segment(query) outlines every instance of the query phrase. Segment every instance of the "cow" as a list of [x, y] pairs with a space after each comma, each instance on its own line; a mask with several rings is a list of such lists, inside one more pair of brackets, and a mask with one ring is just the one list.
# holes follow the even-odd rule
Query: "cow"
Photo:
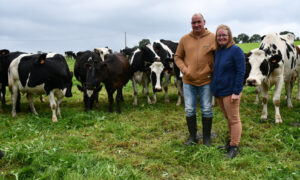
[[90, 68], [88, 68], [86, 79], [86, 86], [88, 93], [92, 94], [93, 91], [98, 88], [100, 83], [104, 83], [108, 95], [109, 105], [109, 112], [113, 112], [113, 100], [114, 102], [113, 95], [116, 90], [117, 90], [116, 100], [117, 104], [117, 112], [121, 114], [120, 103], [122, 96], [122, 89], [126, 84], [129, 80], [131, 75], [130, 72], [130, 65], [128, 61], [124, 55], [120, 53], [116, 54], [109, 54], [106, 60], [102, 62], [98, 62], [90, 61]]
[[72, 58], [76, 59], [76, 54], [72, 51], [65, 51], [65, 57], [68, 58]]
[[273, 34], [268, 34], [262, 37], [262, 41], [258, 50], [253, 50], [251, 55], [249, 57], [249, 63], [251, 67], [250, 71], [249, 76], [246, 81], [246, 85], [255, 86], [261, 86], [263, 109], [261, 119], [266, 121], [268, 114], [267, 108], [268, 96], [268, 90], [275, 84], [275, 90], [273, 98], [273, 103], [275, 107], [275, 123], [282, 123], [282, 119], [279, 111], [280, 99], [282, 88], [285, 82], [285, 86], [287, 95], [287, 103], [289, 108], [292, 108], [291, 97], [291, 80], [295, 69], [296, 61], [296, 51], [294, 46], [292, 42], [293, 36], [281, 36], [276, 33], [271, 33]]
[[164, 74], [164, 78], [165, 80], [163, 85], [166, 93], [165, 92], [165, 97], [169, 102], [168, 93], [168, 84], [170, 80], [171, 82], [171, 76], [175, 76], [175, 85], [177, 89], [178, 93], [178, 97], [176, 105], [178, 106], [182, 103], [183, 95], [183, 88], [182, 77], [179, 69], [175, 63], [174, 60], [174, 53], [175, 55], [177, 49], [178, 43], [169, 40], [165, 40], [161, 39], [162, 40], [156, 40], [153, 44], [153, 48], [155, 51], [160, 57], [164, 65], [166, 70]]
[[94, 48], [94, 52], [100, 56], [103, 61], [106, 60], [108, 55], [113, 53], [112, 50], [107, 47], [103, 47], [105, 48]]
[[[19, 92], [26, 93], [29, 103], [31, 111], [36, 115], [38, 114], [35, 109], [33, 102], [33, 95], [38, 94], [47, 94], [52, 112], [52, 121], [57, 123], [56, 109], [57, 111], [57, 115], [61, 116], [60, 105], [64, 96], [68, 97], [72, 97], [71, 87], [72, 89], [72, 81], [73, 73], [69, 69], [65, 59], [62, 55], [53, 53], [47, 54], [22, 54], [15, 58], [11, 63], [8, 70], [8, 80], [9, 88], [11, 92], [12, 96], [12, 116], [15, 117], [16, 115], [16, 106], [20, 106], [20, 103], [17, 104], [17, 97]], [[58, 99], [55, 102], [55, 96]]]
[[[21, 54], [24, 54], [24, 52], [10, 52], [10, 51], [6, 49], [2, 49], [1, 51], [0, 49], [0, 94], [2, 105], [3, 107], [6, 103], [6, 98], [5, 100], [6, 90], [6, 86], [8, 86], [8, 70], [9, 66], [13, 59], [14, 59]], [[19, 109], [18, 110], [19, 112]]]
[[141, 84], [143, 88], [143, 92], [146, 94], [147, 98], [147, 103], [150, 104], [152, 103], [149, 94], [149, 83], [152, 82], [154, 96], [153, 103], [156, 103], [156, 92], [162, 91], [161, 90], [161, 80], [164, 67], [158, 55], [154, 52], [152, 47], [151, 44], [146, 44], [148, 45], [142, 46], [136, 50], [130, 58], [130, 63], [132, 78], [133, 94], [134, 98], [133, 105], [137, 105], [138, 104], [138, 100], [137, 99], [138, 93], [137, 84]]
[[98, 102], [98, 96], [100, 89], [101, 91], [102, 86], [100, 84], [91, 94], [91, 91], [87, 91], [86, 86], [86, 79], [88, 68], [90, 68], [91, 62], [101, 62], [103, 61], [99, 55], [94, 52], [90, 51], [81, 51], [77, 53], [76, 61], [74, 67], [74, 74], [76, 78], [80, 83], [81, 81], [81, 86], [77, 84], [77, 88], [82, 92], [83, 92], [83, 98], [85, 107], [85, 111], [90, 110], [93, 108], [94, 101]]

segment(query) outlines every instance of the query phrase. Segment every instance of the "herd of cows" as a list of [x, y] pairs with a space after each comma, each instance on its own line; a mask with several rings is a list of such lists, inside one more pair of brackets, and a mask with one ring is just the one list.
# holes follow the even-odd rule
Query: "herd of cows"
[[[156, 93], [164, 89], [165, 95], [165, 102], [169, 102], [168, 91], [168, 85], [173, 75], [178, 93], [178, 99], [176, 105], [181, 105], [183, 98], [183, 94], [181, 72], [174, 62], [174, 56], [179, 43], [166, 40], [158, 40], [150, 44], [148, 44], [137, 49], [125, 48], [119, 53], [114, 53], [108, 48], [96, 48], [92, 51], [81, 51], [76, 54], [71, 51], [64, 52], [66, 56], [70, 56], [76, 59], [74, 70], [74, 74], [76, 78], [81, 84], [76, 87], [83, 93], [83, 97], [85, 110], [89, 110], [93, 108], [94, 101], [98, 101], [98, 96], [103, 83], [108, 94], [109, 108], [109, 112], [113, 111], [114, 92], [117, 91], [116, 100], [117, 108], [117, 112], [121, 113], [120, 103], [123, 99], [122, 89], [130, 79], [132, 81], [133, 93], [133, 105], [138, 105], [138, 93], [137, 84], [142, 85], [144, 94], [147, 96], [147, 104], [155, 104], [157, 100]], [[70, 71], [64, 56], [54, 53], [32, 54], [21, 52], [11, 52], [5, 48], [0, 51], [0, 95], [2, 106], [6, 104], [5, 98], [6, 86], [8, 86], [11, 93], [12, 103], [12, 117], [16, 116], [16, 112], [20, 112], [20, 93], [26, 93], [30, 108], [33, 113], [37, 114], [33, 101], [33, 96], [38, 95], [47, 94], [52, 112], [52, 121], [57, 123], [57, 115], [61, 117], [60, 105], [64, 97], [72, 97], [72, 82], [73, 72]], [[261, 119], [267, 119], [268, 113], [267, 109], [268, 91], [274, 84], [275, 86], [273, 101], [275, 108], [275, 123], [281, 123], [282, 121], [279, 110], [280, 98], [283, 86], [285, 84], [288, 108], [292, 108], [291, 95], [295, 80], [298, 76], [298, 94], [297, 99], [300, 100], [300, 48], [294, 45], [294, 35], [290, 34], [284, 35], [278, 35], [276, 32], [262, 37], [260, 47], [246, 54], [246, 64], [245, 85], [256, 86], [262, 93], [262, 97], [263, 109]], [[153, 93], [153, 100], [149, 95], [149, 84], [152, 83]]]

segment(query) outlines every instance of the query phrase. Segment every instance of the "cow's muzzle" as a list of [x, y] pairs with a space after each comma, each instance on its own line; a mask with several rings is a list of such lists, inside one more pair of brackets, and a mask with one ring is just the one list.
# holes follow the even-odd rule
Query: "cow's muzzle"
[[257, 83], [255, 79], [249, 79], [246, 81], [246, 85], [251, 86], [257, 86]]

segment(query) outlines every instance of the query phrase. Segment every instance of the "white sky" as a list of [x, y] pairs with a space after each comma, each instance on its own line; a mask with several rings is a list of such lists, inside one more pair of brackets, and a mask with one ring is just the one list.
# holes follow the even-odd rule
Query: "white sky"
[[152, 42], [158, 39], [163, 39], [179, 41], [182, 36], [191, 31], [190, 19], [194, 13], [199, 12], [203, 14], [206, 21], [206, 26], [211, 32], [215, 32], [216, 28], [219, 24], [225, 24], [230, 26], [234, 36], [244, 33], [251, 37], [254, 33], [262, 35], [272, 32], [290, 31], [295, 33], [296, 37], [300, 37], [300, 26], [299, 13], [300, 1], [296, 0], [0, 0], [0, 49], [8, 49], [11, 51], [19, 51], [35, 53], [38, 51], [64, 53], [64, 51], [72, 50], [76, 52], [83, 50], [92, 50], [96, 47], [103, 47], [108, 46], [116, 52], [125, 47], [125, 31], [127, 35], [127, 46], [130, 47], [136, 46], [141, 39], [148, 39]]

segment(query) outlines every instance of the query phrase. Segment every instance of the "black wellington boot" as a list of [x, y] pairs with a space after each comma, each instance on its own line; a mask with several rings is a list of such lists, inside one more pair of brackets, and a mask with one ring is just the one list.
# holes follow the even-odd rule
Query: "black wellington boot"
[[228, 151], [230, 146], [230, 140], [231, 142], [230, 138], [226, 143], [226, 144], [222, 146], [218, 146], [218, 149], [226, 149], [226, 151]]
[[0, 160], [4, 155], [4, 154], [0, 149]]
[[239, 154], [239, 147], [237, 146], [229, 146], [228, 150], [225, 156], [226, 157], [231, 159], [235, 157]]
[[199, 140], [197, 138], [197, 121], [196, 116], [192, 116], [190, 117], [186, 117], [187, 125], [188, 125], [189, 135], [190, 133], [188, 140], [183, 144], [187, 146], [197, 144]]
[[211, 146], [211, 134], [212, 122], [212, 118], [210, 118], [202, 117], [202, 122], [203, 138], [203, 144], [207, 146]]

